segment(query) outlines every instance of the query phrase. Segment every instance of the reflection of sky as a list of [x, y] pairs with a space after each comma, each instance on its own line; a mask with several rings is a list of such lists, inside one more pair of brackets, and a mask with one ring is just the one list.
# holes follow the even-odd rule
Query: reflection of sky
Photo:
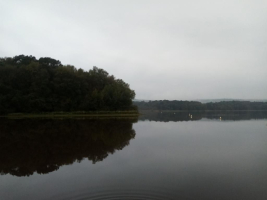
[[[127, 190], [131, 189], [146, 188], [150, 189], [157, 188], [166, 189], [182, 196], [194, 199], [263, 199], [266, 195], [267, 175], [266, 171], [267, 163], [267, 151], [266, 147], [267, 135], [266, 120], [249, 120], [233, 122], [207, 121], [175, 122], [139, 122], [133, 125], [136, 132], [136, 138], [130, 141], [130, 145], [108, 157], [101, 162], [94, 164], [87, 160], [69, 166], [65, 166], [49, 174], [18, 178], [9, 175], [1, 176], [0, 183], [0, 193], [5, 195], [10, 194], [10, 199], [15, 196], [20, 199], [31, 199], [42, 199], [46, 195], [57, 197], [68, 197], [75, 194], [92, 192], [96, 188], [100, 190], [115, 187]], [[15, 188], [17, 192], [12, 192]]]

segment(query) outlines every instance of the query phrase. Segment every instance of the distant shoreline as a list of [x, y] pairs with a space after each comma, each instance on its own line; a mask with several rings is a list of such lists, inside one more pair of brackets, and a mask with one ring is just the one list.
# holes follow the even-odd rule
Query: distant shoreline
[[253, 112], [267, 112], [267, 110], [139, 110], [139, 112], [147, 112], [145, 111], [150, 112], [219, 112], [224, 111], [231, 112], [231, 111], [238, 112], [236, 111], [241, 112], [248, 112], [246, 111]]
[[139, 112], [135, 111], [106, 111], [84, 112], [62, 112], [40, 113], [12, 113], [5, 115], [0, 115], [0, 118], [22, 119], [27, 118], [50, 118], [61, 119], [74, 118], [78, 119], [95, 118], [103, 118], [101, 119], [108, 118], [136, 118], [147, 113], [203, 113], [208, 112], [206, 113], [231, 112], [267, 112], [267, 110], [139, 110]]
[[162, 110], [183, 111], [232, 111], [236, 110], [239, 111], [244, 110], [248, 111], [259, 110], [264, 111], [262, 110], [267, 110], [267, 102], [262, 102], [230, 101], [224, 101], [212, 103], [203, 103], [196, 101], [182, 101], [156, 100], [158, 101], [140, 102], [134, 102], [134, 105], [138, 107], [138, 110]]

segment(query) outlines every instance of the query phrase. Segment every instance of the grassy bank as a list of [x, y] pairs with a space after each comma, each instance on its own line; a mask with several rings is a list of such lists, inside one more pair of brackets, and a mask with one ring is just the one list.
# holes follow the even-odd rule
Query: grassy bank
[[79, 111], [77, 112], [59, 112], [39, 113], [12, 113], [5, 115], [4, 115], [0, 117], [11, 118], [82, 118], [80, 119], [87, 118], [135, 118], [139, 116], [139, 112], [137, 111], [97, 111], [91, 112]]

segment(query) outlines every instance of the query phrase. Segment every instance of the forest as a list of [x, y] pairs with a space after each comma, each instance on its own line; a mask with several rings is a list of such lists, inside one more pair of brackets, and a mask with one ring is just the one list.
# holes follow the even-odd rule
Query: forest
[[240, 101], [226, 101], [211, 103], [213, 102], [207, 103], [203, 103], [195, 101], [181, 101], [173, 100], [175, 101], [163, 100], [155, 100], [157, 101], [152, 101], [144, 102], [146, 101], [134, 102], [134, 103], [138, 108], [140, 110], [267, 110], [267, 102], [260, 102]]
[[71, 65], [64, 65], [58, 60], [47, 57], [42, 57], [37, 59], [33, 56], [18, 55], [12, 58], [10, 57], [0, 58], [0, 114], [17, 113], [31, 113], [50, 112], [97, 111], [137, 110], [136, 106], [132, 104], [135, 94], [134, 90], [130, 89], [129, 85], [120, 79], [116, 79], [113, 75], [109, 75], [105, 70], [95, 67], [85, 72], [82, 68], [78, 69]]

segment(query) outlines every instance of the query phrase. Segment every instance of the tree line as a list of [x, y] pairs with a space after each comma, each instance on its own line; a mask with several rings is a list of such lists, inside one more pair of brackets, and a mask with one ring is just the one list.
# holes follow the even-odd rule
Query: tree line
[[10, 57], [0, 58], [0, 114], [15, 113], [33, 113], [44, 112], [63, 111], [67, 112], [74, 111], [93, 111], [136, 110], [132, 103], [135, 96], [134, 90], [130, 89], [129, 85], [120, 79], [116, 79], [113, 75], [109, 75], [105, 70], [95, 67], [87, 72], [82, 69], [78, 69], [71, 65], [63, 65], [60, 61], [48, 57], [44, 57], [37, 59], [33, 56], [18, 55], [12, 58]]
[[139, 110], [267, 110], [267, 102], [261, 102], [239, 101], [226, 101], [211, 103], [213, 102], [207, 103], [203, 103], [195, 101], [181, 101], [173, 100], [175, 101], [163, 100], [158, 100], [154, 101], [150, 101], [146, 102], [144, 101], [138, 102], [134, 102], [134, 106], [135, 104], [137, 106]]

